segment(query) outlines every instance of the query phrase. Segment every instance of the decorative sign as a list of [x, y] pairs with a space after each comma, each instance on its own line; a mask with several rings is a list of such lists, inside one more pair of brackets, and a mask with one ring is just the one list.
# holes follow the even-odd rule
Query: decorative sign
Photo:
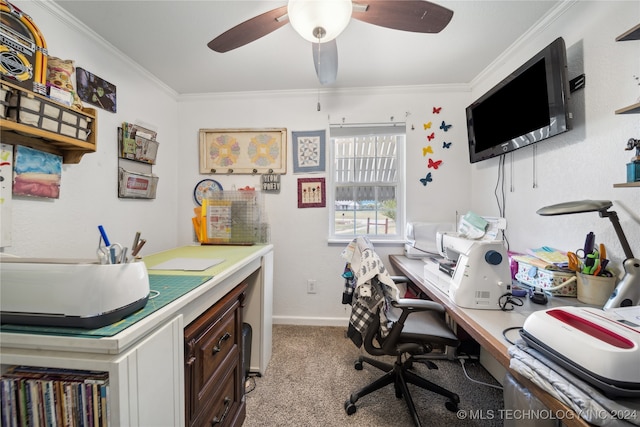
[[266, 174], [261, 176], [262, 188], [262, 192], [274, 193], [278, 193], [280, 190], [280, 174]]

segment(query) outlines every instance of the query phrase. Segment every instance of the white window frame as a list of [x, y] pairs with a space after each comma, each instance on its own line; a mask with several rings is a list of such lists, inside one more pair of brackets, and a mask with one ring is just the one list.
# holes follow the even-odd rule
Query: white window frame
[[[352, 234], [335, 234], [336, 214], [335, 197], [337, 184], [336, 177], [335, 138], [340, 137], [378, 135], [400, 135], [396, 145], [396, 156], [397, 182], [392, 186], [395, 186], [396, 205], [395, 234], [367, 234], [371, 241], [402, 243], [405, 241], [406, 207], [406, 194], [405, 190], [406, 174], [406, 162], [405, 157], [407, 136], [406, 123], [396, 123], [394, 124], [375, 124], [331, 125], [329, 132], [329, 165], [330, 175], [327, 181], [327, 204], [329, 208], [329, 242], [342, 243], [351, 241], [356, 235]], [[377, 182], [371, 181], [369, 182], [353, 182], [352, 186], [387, 185], [384, 181]]]

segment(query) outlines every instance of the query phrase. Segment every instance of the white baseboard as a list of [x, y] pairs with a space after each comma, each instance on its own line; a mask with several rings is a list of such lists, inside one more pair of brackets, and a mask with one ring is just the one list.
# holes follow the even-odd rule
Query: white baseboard
[[341, 318], [311, 317], [278, 316], [277, 316], [272, 317], [273, 324], [290, 325], [320, 326], [342, 326], [347, 327], [349, 322], [349, 317]]

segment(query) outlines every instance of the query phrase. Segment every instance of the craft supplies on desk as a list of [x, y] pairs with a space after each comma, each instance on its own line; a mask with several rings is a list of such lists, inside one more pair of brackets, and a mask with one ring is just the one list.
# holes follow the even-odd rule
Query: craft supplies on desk
[[549, 291], [552, 295], [559, 296], [576, 297], [577, 293], [577, 285], [575, 282], [575, 274], [570, 271], [560, 269], [556, 264], [550, 263], [530, 255], [516, 255], [511, 258], [518, 262], [518, 269], [515, 275], [515, 279], [524, 284], [544, 291], [549, 289], [558, 288]]
[[194, 216], [192, 222], [197, 240], [202, 244], [227, 245], [252, 245], [258, 243], [266, 243], [268, 239], [268, 225], [265, 221], [265, 216], [263, 212], [263, 197], [259, 191], [224, 191], [206, 191], [201, 201], [201, 206], [194, 208]]

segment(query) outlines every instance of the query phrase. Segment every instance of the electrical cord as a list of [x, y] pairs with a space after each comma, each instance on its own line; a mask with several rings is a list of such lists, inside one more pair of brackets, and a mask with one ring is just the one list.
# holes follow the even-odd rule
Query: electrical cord
[[506, 341], [513, 345], [515, 345], [515, 342], [513, 342], [507, 337], [507, 333], [512, 330], [520, 330], [523, 328], [519, 326], [515, 326], [517, 327], [512, 327], [504, 329], [502, 332], [502, 334]]
[[249, 394], [250, 392], [254, 391], [256, 387], [256, 382], [254, 378], [262, 376], [258, 373], [249, 373], [246, 379], [245, 380], [245, 394]]
[[482, 385], [494, 388], [501, 390], [503, 390], [502, 386], [495, 385], [487, 383], [473, 379], [469, 376], [465, 367], [465, 359], [459, 359], [462, 367], [462, 369], [466, 378], [472, 382]]
[[499, 306], [502, 311], [509, 311], [513, 310], [517, 306], [523, 306], [523, 301], [519, 297], [513, 296], [513, 293], [508, 292], [499, 297]]

